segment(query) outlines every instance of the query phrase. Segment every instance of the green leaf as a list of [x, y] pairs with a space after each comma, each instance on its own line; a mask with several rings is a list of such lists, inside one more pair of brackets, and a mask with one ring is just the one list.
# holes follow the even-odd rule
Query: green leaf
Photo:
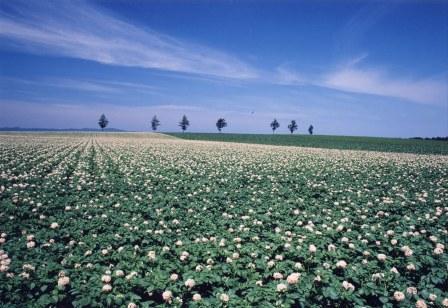
[[383, 296], [378, 299], [384, 304], [389, 302], [389, 298], [387, 297], [385, 297]]

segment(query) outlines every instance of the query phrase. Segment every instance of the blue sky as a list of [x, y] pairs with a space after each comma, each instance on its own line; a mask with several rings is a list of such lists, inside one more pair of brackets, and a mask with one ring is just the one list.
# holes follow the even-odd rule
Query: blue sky
[[269, 123], [275, 116], [281, 124], [279, 131], [287, 134], [287, 123], [295, 118], [299, 125], [299, 133], [304, 133], [311, 123], [318, 134], [385, 136], [448, 136], [448, 1], [340, 1], [5, 1], [0, 2], [0, 126], [67, 128], [95, 127], [100, 114], [105, 112], [112, 127], [133, 130], [149, 130], [149, 123], [154, 113], [161, 120], [161, 131], [179, 131], [177, 123], [184, 113], [191, 119], [190, 131], [215, 132], [217, 117], [225, 117], [229, 124], [225, 132], [270, 133]]

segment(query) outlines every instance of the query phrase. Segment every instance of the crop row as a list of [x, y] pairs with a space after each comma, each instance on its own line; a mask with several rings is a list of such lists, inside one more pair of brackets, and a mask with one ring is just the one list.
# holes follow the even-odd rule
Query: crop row
[[169, 305], [178, 306], [299, 306], [310, 307], [333, 306], [448, 306], [448, 257], [446, 251], [448, 236], [448, 157], [438, 156], [364, 152], [189, 141], [140, 135], [30, 135], [0, 135], [0, 297], [7, 306], [109, 306], [146, 307]]

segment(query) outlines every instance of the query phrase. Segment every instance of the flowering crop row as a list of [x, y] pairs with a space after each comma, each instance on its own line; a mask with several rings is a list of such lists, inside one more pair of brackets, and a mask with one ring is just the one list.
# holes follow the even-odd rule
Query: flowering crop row
[[190, 141], [147, 134], [0, 134], [0, 298], [2, 303], [12, 306], [137, 307], [170, 306], [290, 306], [319, 307], [323, 306], [448, 307], [448, 156], [438, 156], [281, 147], [259, 145]]

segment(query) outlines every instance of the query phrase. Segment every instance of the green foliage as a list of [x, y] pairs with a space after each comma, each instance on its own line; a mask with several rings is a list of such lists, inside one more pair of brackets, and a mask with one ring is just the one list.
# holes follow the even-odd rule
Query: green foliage
[[313, 135], [314, 127], [313, 125], [310, 125], [308, 129], [308, 133], [311, 135]]
[[219, 132], [221, 132], [222, 129], [226, 127], [227, 127], [227, 123], [225, 119], [223, 118], [219, 118], [217, 121], [216, 125]]
[[156, 131], [158, 127], [159, 125], [160, 127], [160, 122], [157, 117], [158, 116], [154, 115], [151, 121], [151, 127], [153, 131]]
[[290, 124], [289, 123], [288, 128], [291, 133], [291, 134], [296, 130], [298, 129], [298, 126], [295, 120], [292, 120]]
[[[273, 147], [183, 141], [157, 134], [12, 134], [0, 136], [0, 243], [1, 256], [0, 289], [1, 305], [7, 307], [125, 307], [134, 302], [138, 307], [190, 306], [195, 307], [412, 307], [420, 298], [430, 306], [439, 307], [448, 296], [447, 281], [448, 170], [447, 156], [415, 155]], [[404, 298], [398, 303], [394, 292], [403, 292]], [[169, 290], [173, 297], [164, 302], [163, 294]], [[293, 273], [299, 274], [296, 284], [290, 279]], [[195, 280], [191, 287], [185, 286], [188, 279]], [[201, 301], [192, 301], [196, 294], [201, 294]], [[415, 286], [416, 295], [407, 290]]]
[[179, 128], [180, 126], [183, 132], [187, 129], [190, 124], [190, 123], [187, 117], [185, 116], [187, 115], [183, 115], [183, 116], [180, 122], [179, 123]]
[[193, 140], [232, 142], [288, 146], [336, 149], [362, 150], [373, 151], [423, 154], [439, 154], [448, 155], [448, 142], [442, 141], [405, 139], [391, 138], [364, 137], [344, 136], [336, 136], [316, 135], [310, 136], [304, 135], [296, 136], [286, 135], [246, 134], [225, 134], [203, 133], [191, 133], [182, 135], [175, 133], [167, 133], [169, 135], [186, 139]]
[[280, 126], [279, 122], [275, 119], [270, 123], [271, 129], [273, 130], [273, 134], [274, 133], [276, 129], [280, 127]]
[[109, 122], [105, 115], [103, 114], [102, 114], [99, 119], [98, 124], [102, 130], [107, 127], [107, 126]]

